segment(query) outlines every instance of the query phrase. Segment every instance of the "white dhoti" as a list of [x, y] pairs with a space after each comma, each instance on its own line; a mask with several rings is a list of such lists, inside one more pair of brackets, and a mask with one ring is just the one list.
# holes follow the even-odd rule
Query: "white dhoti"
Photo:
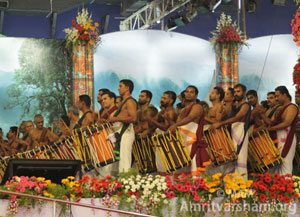
[[[119, 173], [122, 172], [126, 172], [131, 168], [132, 160], [132, 146], [134, 142], [135, 138], [135, 137], [133, 125], [131, 122], [128, 127], [123, 134], [121, 138], [120, 147], [120, 159], [118, 169], [119, 167]], [[113, 131], [115, 132], [119, 132], [120, 134], [123, 124], [124, 123], [119, 122], [115, 122], [113, 125]]]
[[[296, 136], [294, 135], [292, 144], [288, 153], [283, 159], [283, 163], [280, 165], [270, 170], [271, 173], [276, 172], [280, 174], [280, 175], [291, 174], [292, 174], [293, 166], [293, 160], [295, 155], [296, 147]], [[281, 154], [285, 144], [287, 136], [290, 130], [290, 127], [287, 128], [282, 130], [279, 130], [275, 133], [277, 133], [278, 146], [279, 154]]]
[[236, 150], [242, 146], [239, 153], [237, 157], [237, 162], [233, 164], [233, 167], [231, 171], [224, 171], [227, 172], [235, 172], [241, 175], [243, 175], [243, 177], [246, 181], [248, 179], [247, 166], [248, 150], [249, 134], [247, 130], [246, 134], [244, 139], [244, 122], [236, 122], [232, 124], [231, 129], [231, 136]]

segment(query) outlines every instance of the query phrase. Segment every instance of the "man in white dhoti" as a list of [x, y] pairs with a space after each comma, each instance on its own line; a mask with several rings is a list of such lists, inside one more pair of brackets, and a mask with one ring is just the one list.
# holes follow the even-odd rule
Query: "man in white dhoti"
[[127, 172], [131, 168], [132, 156], [132, 146], [135, 138], [133, 124], [137, 119], [137, 104], [135, 100], [131, 96], [134, 86], [131, 80], [124, 79], [120, 81], [118, 90], [123, 100], [121, 105], [113, 116], [110, 116], [108, 119], [109, 121], [114, 123], [114, 128], [119, 132], [120, 138], [120, 155], [119, 168], [119, 172]]
[[246, 101], [246, 87], [242, 84], [237, 84], [234, 88], [234, 96], [236, 103], [232, 111], [231, 117], [228, 118], [228, 119], [211, 125], [211, 129], [215, 129], [220, 127], [224, 125], [231, 125], [231, 136], [234, 143], [234, 147], [236, 148], [237, 157], [237, 161], [228, 166], [225, 173], [232, 172], [236, 172], [243, 176], [244, 180], [248, 178], [247, 171], [248, 144], [248, 127], [250, 116], [250, 105]]
[[[278, 114], [276, 118], [271, 122], [267, 122], [272, 126], [268, 128], [270, 132], [272, 139], [275, 140], [277, 136], [278, 145], [277, 145], [279, 152], [284, 160], [282, 164], [272, 169], [270, 172], [277, 172], [282, 175], [287, 174], [291, 174], [293, 169], [293, 159], [295, 154], [296, 144], [296, 138], [295, 133], [297, 121], [298, 113], [298, 107], [294, 104], [291, 103], [291, 97], [286, 87], [284, 86], [280, 86], [275, 89], [275, 97], [278, 102], [282, 107], [281, 111]], [[276, 133], [271, 134], [275, 131]], [[265, 119], [266, 121], [269, 119]]]

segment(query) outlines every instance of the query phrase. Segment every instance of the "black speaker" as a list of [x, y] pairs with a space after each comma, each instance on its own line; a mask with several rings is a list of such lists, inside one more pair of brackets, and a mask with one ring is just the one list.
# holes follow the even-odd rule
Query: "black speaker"
[[53, 160], [31, 159], [10, 159], [3, 178], [1, 185], [3, 185], [14, 176], [25, 176], [32, 177], [30, 176], [41, 177], [46, 177], [44, 178], [49, 179], [54, 183], [61, 183], [61, 180], [70, 176], [75, 176], [79, 172], [80, 179], [82, 175], [81, 172], [81, 161], [77, 160]]

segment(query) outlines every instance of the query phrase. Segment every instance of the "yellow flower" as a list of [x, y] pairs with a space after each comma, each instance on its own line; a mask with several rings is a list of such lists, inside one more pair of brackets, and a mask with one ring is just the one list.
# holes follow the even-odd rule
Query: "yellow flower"
[[226, 194], [231, 194], [232, 192], [232, 190], [230, 189], [225, 189]]
[[294, 184], [295, 189], [298, 185], [298, 183], [296, 181]]
[[76, 178], [72, 176], [68, 176], [67, 178], [71, 180], [74, 180]]
[[37, 181], [44, 181], [46, 179], [43, 177], [39, 177], [38, 176]]
[[99, 23], [97, 22], [95, 22], [95, 27], [98, 27], [99, 25]]
[[242, 191], [241, 193], [241, 197], [244, 198], [246, 198], [247, 195], [246, 192]]
[[95, 31], [95, 27], [91, 27], [91, 30], [94, 31]]
[[299, 193], [299, 189], [298, 188], [294, 190], [296, 191], [294, 192]]
[[48, 185], [52, 184], [51, 183], [51, 180], [47, 180], [44, 182]]
[[90, 39], [89, 43], [90, 45], [94, 45], [94, 41], [91, 41]]
[[86, 30], [89, 28], [86, 24], [84, 27], [85, 31]]
[[74, 194], [70, 194], [71, 198], [74, 199], [76, 198]]
[[86, 32], [85, 30], [84, 34], [88, 34], [87, 30]]
[[61, 183], [66, 185], [67, 184], [69, 183], [69, 180], [67, 179], [62, 179]]

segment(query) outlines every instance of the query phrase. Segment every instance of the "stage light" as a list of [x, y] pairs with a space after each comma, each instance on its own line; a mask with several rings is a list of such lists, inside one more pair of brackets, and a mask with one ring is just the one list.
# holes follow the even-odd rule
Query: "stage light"
[[285, 6], [286, 6], [286, 2], [288, 1], [284, 0], [272, 0], [272, 2], [274, 5]]

